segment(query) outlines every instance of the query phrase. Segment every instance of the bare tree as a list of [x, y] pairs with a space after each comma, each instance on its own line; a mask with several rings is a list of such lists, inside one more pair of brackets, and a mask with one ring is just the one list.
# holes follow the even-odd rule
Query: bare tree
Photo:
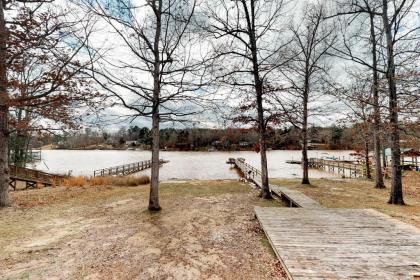
[[241, 102], [239, 109], [240, 116], [236, 119], [251, 125], [256, 124], [259, 135], [259, 150], [261, 159], [262, 185], [261, 197], [267, 199], [272, 198], [269, 186], [267, 163], [267, 126], [278, 118], [277, 113], [273, 113], [269, 104], [268, 95], [276, 88], [274, 75], [274, 71], [285, 63], [283, 50], [286, 43], [282, 37], [283, 15], [283, 1], [274, 1], [240, 0], [236, 1], [224, 0], [208, 1], [204, 14], [209, 18], [205, 28], [215, 41], [215, 56], [220, 59], [214, 64], [216, 75], [222, 83], [229, 86], [232, 91], [240, 91], [239, 98]]
[[[136, 6], [127, 1], [118, 2], [118, 6], [110, 8], [99, 1], [85, 1], [81, 5], [86, 11], [97, 18], [98, 24], [105, 25], [112, 37], [109, 42], [115, 42], [115, 44], [100, 46], [91, 43], [90, 52], [101, 57], [90, 70], [93, 78], [103, 89], [110, 93], [111, 106], [126, 110], [125, 117], [131, 121], [140, 117], [152, 118], [152, 164], [150, 193], [148, 210], [157, 212], [161, 209], [158, 192], [160, 159], [159, 160], [160, 137], [160, 123], [165, 122], [185, 121], [189, 115], [194, 114], [202, 110], [198, 107], [202, 95], [198, 94], [204, 83], [202, 79], [205, 69], [201, 62], [201, 53], [195, 48], [199, 39], [192, 24], [197, 1], [181, 0], [167, 0], [147, 1], [144, 5]], [[113, 48], [119, 50], [114, 53]]]
[[308, 120], [310, 113], [308, 106], [311, 101], [318, 98], [324, 84], [328, 84], [328, 79], [330, 67], [330, 63], [327, 58], [336, 41], [335, 28], [333, 24], [325, 22], [325, 8], [323, 4], [306, 4], [304, 8], [303, 20], [297, 25], [290, 28], [293, 40], [289, 47], [290, 49], [291, 61], [286, 69], [280, 69], [282, 73], [282, 78], [288, 82], [288, 96], [274, 96], [276, 101], [281, 107], [287, 117], [288, 121], [301, 131], [302, 159], [302, 165], [303, 171], [302, 184], [310, 184], [308, 170], [309, 163], [308, 158]]
[[[347, 48], [347, 52], [351, 54], [351, 59], [376, 71], [383, 74], [386, 78], [388, 82], [388, 86], [389, 135], [392, 154], [392, 161], [391, 165], [392, 173], [391, 193], [389, 203], [404, 205], [402, 189], [401, 170], [400, 132], [399, 115], [401, 111], [401, 99], [406, 95], [403, 89], [407, 86], [403, 83], [408, 80], [407, 76], [412, 76], [414, 72], [410, 66], [414, 62], [418, 60], [420, 39], [418, 33], [420, 29], [415, 19], [418, 15], [415, 10], [415, 0], [373, 0], [371, 1], [365, 0], [351, 2], [344, 11], [339, 11], [338, 15], [356, 15], [367, 14], [370, 22], [370, 39], [372, 46], [372, 56], [375, 62], [379, 62], [383, 58], [383, 67], [375, 67], [375, 64], [370, 64], [365, 62], [360, 58], [352, 54], [350, 48]], [[373, 91], [377, 90], [381, 86], [377, 86], [378, 80], [373, 70]], [[379, 166], [379, 145], [375, 145], [377, 164]], [[382, 22], [380, 28], [375, 22], [376, 17], [381, 18]], [[379, 124], [378, 113], [375, 113], [375, 123]], [[384, 34], [383, 41], [376, 37], [378, 34]], [[380, 142], [378, 136], [376, 136], [375, 143]], [[413, 100], [412, 95], [408, 100]], [[375, 125], [375, 131], [379, 125]], [[383, 187], [380, 183], [377, 187]], [[374, 54], [378, 55], [376, 60]], [[378, 172], [377, 176], [381, 176]]]
[[[376, 109], [375, 105], [371, 103], [375, 94], [371, 89], [371, 78], [362, 71], [358, 72], [353, 72], [348, 74], [352, 77], [352, 82], [347, 87], [339, 89], [335, 92], [336, 96], [345, 104], [349, 111], [346, 115], [346, 122], [353, 123], [356, 130], [355, 138], [360, 139], [363, 143], [363, 152], [366, 171], [365, 175], [368, 179], [372, 179], [369, 153], [371, 144], [375, 143], [371, 140], [374, 133]], [[384, 100], [383, 97], [379, 102], [380, 108]]]
[[[386, 61], [386, 77], [388, 82], [389, 104], [389, 119], [390, 129], [391, 159], [392, 177], [389, 204], [395, 204], [404, 205], [402, 186], [400, 138], [399, 115], [399, 108], [398, 87], [397, 83], [398, 79], [398, 75], [403, 75], [407, 63], [418, 60], [420, 45], [418, 32], [420, 29], [420, 25], [411, 26], [412, 18], [416, 1], [414, 0], [382, 0], [382, 12], [383, 30], [385, 35]], [[399, 86], [401, 92], [401, 84]]]
[[[24, 124], [29, 124], [29, 116], [33, 122], [35, 117], [43, 120], [44, 124], [48, 124], [47, 119], [69, 124], [77, 102], [88, 97], [80, 71], [87, 65], [76, 58], [81, 51], [88, 36], [88, 32], [82, 40], [73, 37], [70, 44], [68, 40], [74, 30], [74, 22], [68, 21], [63, 12], [59, 10], [48, 9], [54, 5], [54, 1], [47, 0], [7, 1], [2, 0], [0, 7], [0, 53], [1, 57], [0, 74], [0, 131], [0, 206], [6, 206], [10, 203], [8, 197], [9, 178], [8, 169], [8, 142], [10, 134], [22, 129]], [[48, 129], [45, 125], [34, 126], [32, 122], [31, 127], [25, 126], [26, 131]], [[85, 22], [78, 22], [79, 26], [87, 32], [89, 29]], [[23, 118], [22, 111], [29, 113]]]
[[[354, 1], [350, 3], [347, 1], [338, 1], [339, 12], [336, 14], [341, 16], [340, 21], [342, 24], [342, 44], [341, 48], [335, 48], [337, 56], [354, 62], [372, 71], [371, 84], [371, 88], [373, 95], [372, 100], [367, 100], [374, 109], [374, 122], [373, 131], [375, 160], [375, 188], [385, 188], [383, 177], [381, 159], [382, 144], [381, 143], [381, 119], [379, 99], [380, 86], [379, 81], [381, 74], [385, 74], [383, 59], [380, 50], [382, 36], [381, 35], [381, 28], [378, 27], [378, 12], [381, 8], [381, 4], [379, 0], [363, 0], [359, 1]], [[363, 26], [370, 26], [364, 30]], [[366, 51], [364, 51], [366, 44], [367, 46]]]

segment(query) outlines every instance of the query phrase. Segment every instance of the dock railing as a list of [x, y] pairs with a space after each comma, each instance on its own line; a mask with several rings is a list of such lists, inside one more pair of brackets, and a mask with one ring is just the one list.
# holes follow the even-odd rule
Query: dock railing
[[[124, 176], [139, 172], [146, 169], [151, 168], [152, 162], [151, 160], [147, 160], [145, 161], [137, 162], [128, 164], [111, 167], [102, 169], [95, 170], [94, 173], [94, 177], [109, 176]], [[161, 159], [159, 163], [160, 163], [160, 165], [169, 162]]]
[[249, 179], [254, 180], [256, 176], [259, 176], [259, 178], [257, 179], [261, 180], [261, 171], [247, 163], [246, 163], [244, 158], [239, 158], [233, 159], [235, 158], [230, 158], [228, 161], [228, 163], [233, 164], [238, 168], [239, 168], [244, 175], [246, 179]]
[[314, 158], [309, 158], [309, 168], [326, 169], [327, 171], [336, 172], [340, 174], [345, 175], [347, 170], [350, 177], [366, 176], [366, 168], [365, 164], [355, 163], [351, 161], [335, 160], [322, 159]]

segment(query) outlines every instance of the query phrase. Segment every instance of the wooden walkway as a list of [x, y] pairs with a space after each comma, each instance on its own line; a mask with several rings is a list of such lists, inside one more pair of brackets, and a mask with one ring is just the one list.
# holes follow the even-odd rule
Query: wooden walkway
[[391, 218], [374, 210], [360, 209], [324, 209], [286, 208], [267, 208], [255, 207], [255, 213], [272, 246], [291, 279], [391, 279], [401, 279], [413, 280], [415, 276], [420, 275], [420, 230], [417, 228]]
[[[318, 208], [323, 208], [318, 202], [299, 192], [288, 188], [283, 186], [279, 186], [270, 184], [270, 189], [272, 193], [276, 196], [289, 203], [290, 207]], [[245, 162], [245, 160], [241, 158], [237, 159], [229, 159], [227, 163], [232, 164], [241, 171], [244, 175], [246, 179], [252, 181], [260, 189], [262, 185], [261, 180], [261, 173], [259, 170]]]
[[[319, 203], [297, 191], [281, 186], [270, 185], [271, 192], [289, 201], [291, 207], [255, 207], [255, 213], [272, 247], [291, 280], [324, 279], [358, 279], [409, 280], [420, 279], [420, 229], [404, 223], [371, 209], [333, 209], [323, 208]], [[261, 186], [260, 173], [242, 159], [229, 159], [228, 163], [234, 164], [244, 175], [248, 179]]]
[[289, 206], [291, 207], [312, 208], [323, 208], [323, 206], [318, 203], [318, 202], [307, 196], [298, 191], [282, 186], [274, 185], [270, 184], [270, 188], [273, 194], [277, 195], [279, 197], [283, 200], [289, 202]]
[[46, 186], [44, 187], [59, 183], [65, 176], [54, 174], [49, 173], [37, 170], [19, 167], [13, 165], [9, 165], [9, 173], [10, 177], [9, 186], [15, 190], [16, 190], [16, 184], [18, 180], [26, 183], [26, 189], [31, 188], [36, 188], [38, 184]]
[[[94, 172], [94, 177], [107, 176], [124, 176], [136, 173], [146, 169], [151, 168], [152, 161], [151, 160], [148, 160], [144, 161], [133, 163], [122, 165], [96, 170]], [[160, 161], [160, 165], [161, 165], [168, 162], [161, 159]]]

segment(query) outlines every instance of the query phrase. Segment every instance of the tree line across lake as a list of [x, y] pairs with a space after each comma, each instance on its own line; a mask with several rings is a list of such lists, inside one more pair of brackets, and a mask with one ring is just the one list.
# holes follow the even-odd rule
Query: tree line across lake
[[[151, 130], [146, 127], [133, 126], [128, 128], [121, 128], [115, 132], [109, 132], [87, 129], [76, 132], [54, 135], [47, 133], [33, 136], [29, 141], [29, 145], [24, 145], [28, 150], [45, 148], [50, 149], [123, 149], [131, 148], [150, 149], [152, 144]], [[220, 129], [194, 128], [167, 128], [160, 131], [160, 149], [180, 151], [211, 151], [215, 150], [224, 151], [258, 150], [258, 132], [253, 129], [234, 128]], [[327, 127], [310, 127], [308, 131], [309, 141], [309, 149], [326, 150], [354, 150], [365, 153], [365, 139], [360, 136], [359, 125], [348, 126], [333, 126]], [[270, 129], [267, 142], [267, 147], [273, 149], [298, 150], [302, 148], [301, 131], [293, 127], [279, 129]], [[416, 131], [409, 129], [409, 133], [403, 138], [407, 139], [407, 147], [417, 147], [420, 143], [419, 134], [415, 137], [409, 137]], [[15, 138], [12, 138], [9, 150], [13, 151], [17, 145], [13, 142]], [[26, 164], [16, 159], [15, 165]], [[370, 140], [368, 153], [371, 151], [373, 144]]]

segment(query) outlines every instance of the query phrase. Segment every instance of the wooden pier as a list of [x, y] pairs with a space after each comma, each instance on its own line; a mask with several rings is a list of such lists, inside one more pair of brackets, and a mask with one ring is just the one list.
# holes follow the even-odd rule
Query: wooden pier
[[244, 158], [229, 158], [227, 162], [228, 164], [232, 164], [235, 168], [237, 168], [244, 174], [245, 178], [252, 181], [252, 180], [256, 178], [261, 177], [261, 171], [247, 163], [246, 162]]
[[331, 172], [335, 172], [343, 175], [341, 176], [346, 176], [346, 170], [350, 178], [353, 177], [355, 178], [360, 177], [366, 177], [366, 169], [365, 165], [358, 163], [354, 163], [353, 161], [333, 160], [310, 158], [309, 161], [309, 168], [322, 169]]
[[25, 182], [26, 186], [26, 189], [31, 188], [36, 188], [38, 184], [45, 186], [49, 186], [62, 182], [60, 181], [66, 177], [62, 175], [53, 174], [37, 170], [20, 167], [15, 166], [10, 164], [9, 169], [10, 178], [9, 182], [9, 186], [15, 190], [16, 190], [16, 185], [17, 181]]
[[[291, 207], [255, 207], [255, 214], [271, 245], [290, 279], [297, 280], [322, 279], [354, 279], [415, 280], [420, 278], [420, 229], [404, 223], [371, 209], [331, 209], [325, 208], [316, 201], [297, 191], [281, 186], [269, 185], [272, 193], [288, 201]], [[246, 178], [261, 186], [260, 171], [246, 163], [244, 159], [229, 159], [228, 163], [233, 164], [240, 169]]]
[[416, 276], [420, 276], [420, 229], [404, 223], [371, 209], [322, 209], [255, 207], [255, 213], [276, 254], [282, 263], [290, 279], [381, 279], [388, 280], [401, 279], [414, 280]]
[[[288, 202], [290, 207], [295, 207], [318, 208], [323, 208], [319, 203], [305, 195], [297, 191], [288, 188], [283, 186], [279, 186], [270, 184], [270, 189], [272, 194], [284, 201]], [[241, 171], [244, 175], [246, 179], [254, 183], [258, 188], [262, 188], [261, 175], [261, 171], [256, 168], [245, 162], [245, 159], [241, 158], [236, 159], [230, 158], [227, 163], [232, 164]]]
[[[148, 160], [144, 161], [127, 164], [101, 169], [95, 170], [94, 173], [94, 177], [109, 176], [124, 176], [132, 174], [151, 168], [152, 162], [151, 160]], [[164, 165], [162, 164], [169, 162], [161, 159], [160, 161], [160, 165]]]

